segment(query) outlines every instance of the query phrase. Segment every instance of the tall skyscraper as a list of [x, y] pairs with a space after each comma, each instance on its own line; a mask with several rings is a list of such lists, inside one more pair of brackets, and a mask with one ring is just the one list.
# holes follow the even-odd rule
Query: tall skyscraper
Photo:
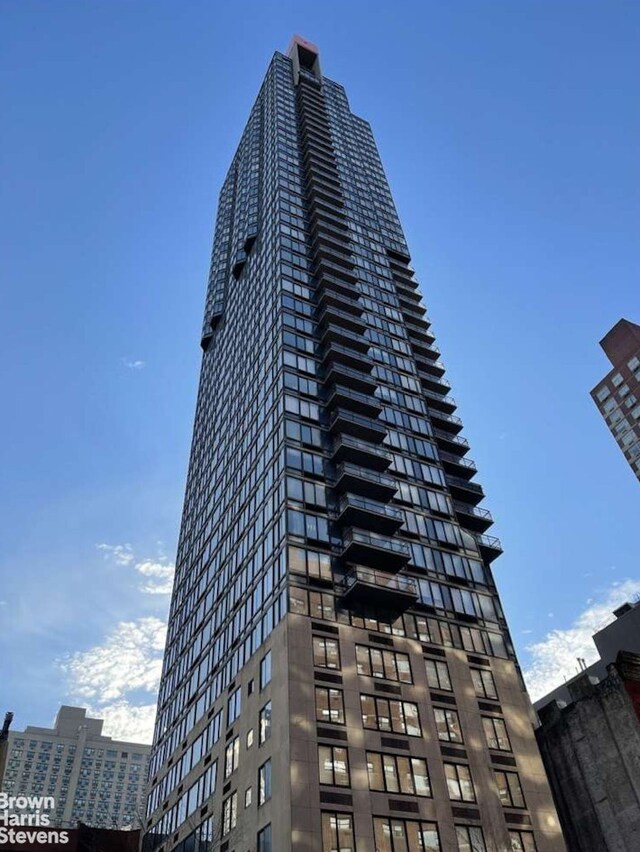
[[622, 318], [605, 336], [599, 343], [613, 367], [591, 392], [592, 398], [637, 478], [640, 479], [640, 326]]
[[202, 338], [203, 360], [152, 758], [146, 848], [190, 852], [201, 844], [228, 852], [340, 852], [561, 851], [564, 846], [533, 733], [530, 709], [489, 565], [501, 551], [499, 541], [484, 534], [491, 523], [468, 451], [412, 268], [406, 244], [369, 125], [351, 112], [343, 87], [321, 75], [317, 48], [296, 37], [287, 56], [275, 53], [220, 194]]

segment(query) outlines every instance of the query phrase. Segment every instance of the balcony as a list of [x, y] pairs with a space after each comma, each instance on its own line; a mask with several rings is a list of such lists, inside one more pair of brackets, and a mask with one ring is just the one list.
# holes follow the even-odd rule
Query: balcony
[[424, 373], [420, 373], [419, 376], [421, 380], [422, 386], [426, 393], [434, 393], [440, 396], [445, 396], [450, 392], [451, 387], [447, 381], [440, 376], [431, 375], [427, 375]]
[[462, 420], [455, 415], [443, 412], [434, 407], [430, 407], [429, 412], [430, 417], [436, 427], [443, 431], [449, 431], [454, 434], [458, 434], [462, 430], [463, 426]]
[[340, 433], [345, 434], [374, 443], [382, 443], [387, 434], [387, 430], [384, 424], [371, 418], [355, 414], [342, 408], [337, 408], [331, 415], [329, 423], [329, 431], [333, 434]]
[[342, 600], [348, 607], [374, 607], [380, 610], [401, 613], [415, 604], [419, 597], [417, 583], [413, 578], [405, 575], [392, 575], [362, 567], [356, 567], [347, 573], [340, 585]]
[[332, 343], [347, 346], [363, 354], [368, 352], [370, 344], [362, 335], [349, 330], [342, 325], [332, 323], [328, 323], [323, 326], [321, 337], [323, 344]]
[[311, 245], [313, 253], [319, 253], [326, 248], [344, 256], [353, 262], [351, 255], [351, 247], [347, 233], [336, 233], [334, 230], [322, 229], [317, 229], [311, 241]]
[[353, 288], [349, 288], [350, 296], [346, 295], [342, 292], [323, 288], [320, 292], [318, 300], [319, 308], [324, 309], [330, 307], [336, 308], [343, 313], [348, 313], [356, 317], [360, 317], [363, 312], [363, 307], [357, 298], [357, 294]]
[[[435, 342], [435, 336], [431, 330], [410, 320], [406, 320], [405, 325], [411, 336], [412, 342], [415, 340], [422, 341], [428, 344]], [[424, 321], [425, 326], [428, 326], [428, 322]]]
[[[334, 483], [334, 488], [339, 492], [351, 492], [367, 497], [384, 501], [392, 498], [398, 489], [394, 478], [388, 474], [350, 463], [345, 462], [337, 465]], [[390, 461], [382, 456], [374, 456], [373, 458], [378, 464], [380, 468], [383, 463]], [[378, 448], [371, 447], [371, 453]]]
[[487, 563], [491, 563], [495, 559], [503, 553], [503, 549], [500, 540], [494, 536], [482, 535], [478, 534], [475, 536], [481, 555]]
[[[393, 477], [386, 476], [379, 478], [375, 472], [381, 473], [387, 469], [391, 463], [391, 454], [383, 447], [353, 438], [349, 435], [341, 435], [333, 442], [332, 451], [333, 461], [339, 466], [345, 461], [350, 471], [355, 466], [354, 475], [360, 477], [366, 474], [371, 474], [380, 485], [384, 486], [382, 500], [388, 495], [392, 497], [396, 491], [396, 484]], [[370, 497], [375, 497], [380, 495], [369, 494]]]
[[452, 413], [457, 407], [454, 399], [449, 396], [444, 396], [426, 389], [423, 389], [423, 393], [427, 400], [430, 414], [434, 407], [446, 413]]
[[443, 376], [446, 371], [445, 365], [440, 360], [430, 360], [416, 354], [416, 367], [417, 365], [419, 375], [422, 381], [431, 381], [434, 377], [439, 380]]
[[360, 393], [369, 394], [374, 394], [377, 388], [377, 383], [371, 376], [358, 370], [352, 369], [340, 363], [333, 363], [327, 369], [323, 377], [323, 381], [325, 385], [330, 384], [342, 385]]
[[330, 390], [327, 396], [326, 406], [329, 410], [338, 407], [342, 407], [367, 417], [376, 418], [382, 411], [383, 407], [379, 400], [374, 396], [358, 392], [338, 384], [336, 384]]
[[331, 364], [337, 363], [341, 363], [360, 371], [370, 373], [373, 368], [373, 362], [366, 353], [359, 352], [350, 347], [343, 346], [337, 343], [332, 342], [324, 347], [324, 351], [322, 359], [322, 365], [327, 370]]
[[348, 229], [343, 211], [328, 211], [320, 207], [314, 207], [309, 213], [310, 225], [318, 227], [327, 223], [331, 224], [333, 227], [342, 229], [348, 234]]
[[343, 534], [343, 548], [342, 557], [348, 562], [362, 564], [368, 567], [381, 568], [390, 571], [398, 571], [411, 559], [411, 551], [409, 546], [406, 542], [375, 533], [349, 527]]
[[466, 528], [479, 533], [484, 533], [493, 523], [493, 518], [489, 510], [454, 500], [454, 508], [461, 524]]
[[367, 327], [360, 317], [348, 312], [342, 310], [335, 305], [327, 305], [320, 313], [318, 317], [319, 323], [323, 326], [328, 326], [332, 324], [348, 329], [351, 333], [355, 333], [359, 335], [363, 335]]
[[423, 341], [419, 340], [414, 337], [411, 341], [411, 345], [414, 352], [418, 357], [422, 357], [432, 361], [436, 361], [442, 353], [434, 343], [426, 343]]
[[457, 476], [446, 474], [447, 485], [453, 497], [463, 502], [475, 505], [481, 501], [485, 496], [482, 486], [478, 484]]
[[427, 312], [425, 308], [419, 305], [409, 307], [401, 301], [401, 310], [406, 320], [424, 330], [428, 329], [431, 323], [429, 319], [425, 316]]
[[353, 284], [358, 280], [357, 275], [354, 270], [345, 267], [333, 262], [325, 257], [319, 257], [316, 262], [316, 273], [318, 277], [322, 277], [327, 274], [333, 278], [337, 277], [340, 280]]
[[455, 435], [439, 429], [433, 429], [433, 435], [439, 447], [462, 457], [469, 449], [469, 442], [463, 436]]
[[360, 496], [348, 493], [339, 500], [337, 521], [344, 526], [356, 526], [379, 533], [394, 534], [402, 525], [404, 520], [402, 512], [395, 507]]
[[316, 238], [320, 237], [333, 239], [341, 244], [348, 243], [350, 239], [350, 235], [347, 227], [344, 222], [330, 221], [323, 219], [314, 218], [310, 223], [310, 230], [312, 237], [312, 241]]
[[470, 459], [466, 459], [458, 455], [445, 452], [441, 450], [439, 454], [440, 459], [446, 471], [467, 480], [471, 479], [477, 472], [477, 468], [475, 462]]

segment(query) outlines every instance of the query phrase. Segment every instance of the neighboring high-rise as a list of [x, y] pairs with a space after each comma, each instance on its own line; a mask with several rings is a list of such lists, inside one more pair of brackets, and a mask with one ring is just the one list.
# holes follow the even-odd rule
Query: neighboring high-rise
[[625, 457], [638, 479], [640, 479], [640, 326], [622, 318], [605, 336], [599, 343], [613, 366], [603, 380], [599, 382], [591, 392], [592, 397]]
[[410, 262], [410, 257], [369, 125], [351, 113], [343, 87], [321, 75], [317, 48], [296, 37], [287, 56], [275, 53], [220, 194], [202, 338], [203, 360], [152, 756], [145, 849], [253, 852], [450, 852], [559, 852], [565, 848], [532, 728], [532, 715], [490, 569], [501, 544], [484, 534], [491, 522], [468, 450]]
[[115, 740], [102, 734], [103, 720], [87, 717], [85, 709], [63, 705], [59, 711], [53, 728], [27, 726], [24, 731], [8, 731], [5, 745], [6, 757], [4, 771], [0, 779], [0, 791], [11, 796], [53, 797], [56, 806], [49, 812], [52, 827], [74, 828], [79, 821], [95, 827], [114, 828], [141, 827], [146, 799], [146, 785], [150, 749], [148, 745]]

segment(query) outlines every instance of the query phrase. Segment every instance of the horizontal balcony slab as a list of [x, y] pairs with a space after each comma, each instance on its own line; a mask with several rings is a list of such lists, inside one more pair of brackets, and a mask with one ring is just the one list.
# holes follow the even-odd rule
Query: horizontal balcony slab
[[[336, 473], [338, 480], [343, 476], [358, 479], [366, 478], [379, 485], [381, 489], [391, 489], [391, 497], [397, 488], [394, 478], [384, 473], [389, 467], [392, 461], [392, 456], [383, 446], [369, 443], [348, 435], [342, 434], [335, 439], [332, 448], [332, 459], [338, 466]], [[377, 499], [386, 499], [382, 497]]]
[[322, 365], [327, 371], [332, 363], [341, 363], [365, 373], [371, 373], [373, 366], [373, 362], [367, 353], [359, 352], [350, 347], [344, 346], [335, 342], [331, 342], [325, 345], [322, 358]]
[[[343, 462], [338, 464], [334, 481], [334, 487], [337, 492], [352, 493], [378, 500], [390, 500], [397, 491], [397, 485], [393, 477], [384, 473], [384, 468], [375, 470], [356, 464], [348, 462]], [[380, 457], [372, 458], [375, 447], [371, 447], [370, 461], [375, 461], [381, 466], [387, 459]]]
[[401, 613], [415, 604], [419, 597], [417, 583], [413, 578], [405, 575], [390, 575], [385, 572], [362, 568], [355, 568], [347, 573], [339, 587], [343, 602], [351, 608], [371, 607], [384, 611]]
[[358, 370], [353, 369], [341, 363], [333, 363], [323, 372], [322, 381], [325, 387], [334, 384], [345, 386], [360, 393], [369, 394], [374, 394], [377, 388], [377, 381], [369, 375]]
[[461, 524], [466, 528], [479, 533], [483, 533], [494, 523], [490, 510], [457, 501], [454, 501], [454, 509]]
[[343, 535], [343, 546], [342, 557], [345, 561], [388, 571], [400, 570], [411, 559], [411, 551], [409, 545], [405, 542], [382, 535], [358, 529], [347, 529]]
[[387, 505], [381, 502], [353, 494], [347, 494], [340, 499], [338, 509], [338, 523], [349, 528], [354, 526], [379, 533], [386, 534], [394, 534], [402, 525], [404, 520], [402, 512], [395, 507]]
[[331, 413], [329, 424], [329, 431], [334, 435], [338, 433], [345, 434], [374, 443], [382, 443], [387, 435], [387, 430], [384, 424], [371, 418], [356, 414], [339, 407]]
[[383, 406], [377, 398], [371, 394], [361, 393], [338, 384], [329, 388], [326, 399], [326, 407], [330, 410], [340, 407], [368, 417], [375, 418], [379, 416], [383, 409]]

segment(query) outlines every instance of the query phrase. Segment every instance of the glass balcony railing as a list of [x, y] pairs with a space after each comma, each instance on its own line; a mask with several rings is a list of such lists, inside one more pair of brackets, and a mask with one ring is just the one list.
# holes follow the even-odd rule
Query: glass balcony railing
[[418, 596], [418, 585], [414, 578], [404, 575], [394, 575], [361, 566], [356, 566], [345, 575], [341, 584], [345, 593], [360, 583], [375, 587], [389, 593], [406, 595], [415, 600]]
[[502, 554], [503, 550], [500, 540], [496, 537], [483, 534], [476, 534], [475, 537], [479, 548], [484, 558], [489, 562], [493, 561], [497, 557]]
[[342, 364], [338, 363], [334, 363], [325, 372], [323, 379], [324, 382], [331, 381], [337, 383], [342, 383], [364, 393], [374, 393], [377, 388], [377, 383], [370, 375]]
[[341, 431], [359, 438], [364, 438], [370, 441], [383, 441], [387, 434], [386, 426], [370, 417], [353, 413], [343, 408], [337, 408], [330, 417], [329, 426], [329, 430], [333, 432]]
[[[349, 476], [363, 479], [369, 482], [375, 483], [388, 489], [397, 490], [396, 482], [393, 476], [383, 472], [347, 462], [342, 462], [336, 466], [336, 481], [342, 476]], [[368, 452], [373, 457], [378, 458], [385, 467], [391, 462], [384, 450], [374, 445], [355, 440], [351, 442], [364, 452]], [[346, 436], [341, 437], [340, 445], [344, 445], [347, 443]]]
[[387, 504], [350, 494], [342, 497], [339, 502], [339, 510], [342, 511], [350, 507], [360, 508], [364, 510], [386, 515], [389, 517], [402, 521], [403, 517], [402, 511], [396, 507], [387, 505]]
[[393, 556], [405, 561], [409, 560], [411, 556], [411, 551], [409, 546], [406, 542], [383, 535], [358, 529], [350, 528], [343, 535], [343, 541], [346, 551], [353, 547], [364, 548], [368, 548], [380, 551], [384, 551], [388, 557]]
[[376, 417], [382, 410], [382, 404], [373, 394], [362, 393], [338, 384], [334, 384], [330, 389], [327, 395], [327, 403], [330, 405], [344, 405], [362, 414]]

